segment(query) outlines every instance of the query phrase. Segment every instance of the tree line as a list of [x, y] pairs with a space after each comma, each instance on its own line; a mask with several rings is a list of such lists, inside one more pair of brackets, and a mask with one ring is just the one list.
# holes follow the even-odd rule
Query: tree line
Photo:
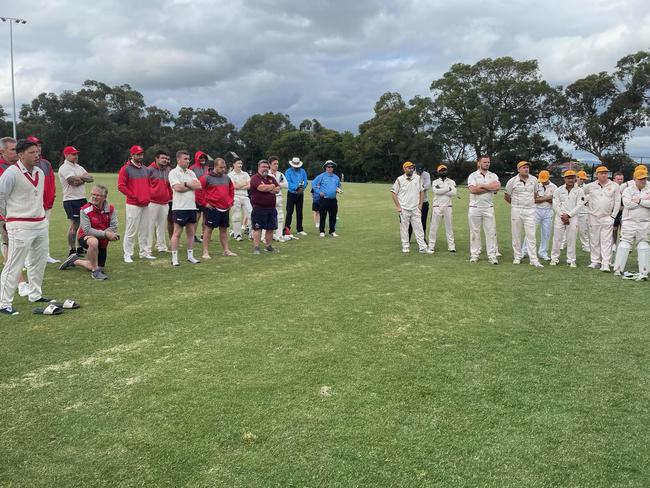
[[[359, 125], [358, 134], [326, 128], [316, 119], [304, 120], [296, 127], [287, 114], [272, 112], [251, 115], [239, 129], [214, 108], [181, 107], [176, 115], [163, 108], [146, 105], [142, 94], [127, 84], [112, 86], [93, 80], [85, 81], [80, 90], [41, 94], [20, 109], [19, 136], [34, 134], [44, 140], [44, 156], [54, 162], [61, 161], [61, 147], [71, 144], [82, 151], [84, 166], [93, 171], [115, 172], [127, 158], [127, 148], [135, 144], [144, 146], [149, 160], [159, 148], [174, 152], [179, 149], [202, 150], [215, 157], [235, 150], [249, 165], [274, 153], [286, 162], [295, 155], [301, 157], [311, 175], [319, 171], [324, 160], [333, 159], [347, 178], [361, 180], [388, 180], [400, 173], [402, 162], [408, 158], [431, 169], [444, 160], [453, 178], [462, 179], [475, 168], [474, 162], [479, 154], [490, 154], [496, 171], [509, 171], [518, 160], [526, 159], [536, 170], [558, 161], [568, 161], [573, 157], [552, 141], [553, 136], [579, 150], [588, 152], [612, 169], [630, 172], [634, 163], [626, 153], [626, 143], [634, 130], [647, 125], [650, 114], [650, 51], [641, 51], [621, 58], [613, 71], [588, 75], [566, 86], [552, 86], [542, 79], [536, 59], [519, 61], [509, 57], [487, 58], [472, 64], [457, 63], [430, 85], [431, 96], [416, 96], [407, 101], [397, 92], [384, 93], [375, 104], [373, 117]], [[5, 135], [12, 132], [6, 113], [0, 106], [0, 128]]]

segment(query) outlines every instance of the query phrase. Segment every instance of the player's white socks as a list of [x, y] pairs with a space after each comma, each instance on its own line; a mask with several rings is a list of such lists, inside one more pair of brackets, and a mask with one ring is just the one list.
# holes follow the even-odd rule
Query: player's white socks
[[200, 261], [194, 258], [193, 251], [193, 249], [188, 249], [187, 252], [187, 259], [190, 263], [195, 264], [199, 263]]
[[172, 265], [178, 266], [179, 265], [178, 258], [178, 252], [177, 250], [173, 250], [171, 251], [172, 259]]

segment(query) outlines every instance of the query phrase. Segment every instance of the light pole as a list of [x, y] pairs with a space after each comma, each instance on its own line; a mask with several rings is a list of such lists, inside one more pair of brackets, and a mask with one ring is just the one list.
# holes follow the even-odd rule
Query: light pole
[[12, 102], [13, 108], [12, 116], [13, 122], [13, 138], [16, 139], [16, 111], [15, 94], [14, 73], [13, 50], [13, 23], [21, 24], [25, 24], [28, 22], [23, 19], [8, 17], [0, 17], [3, 22], [9, 22], [10, 32], [10, 49], [11, 71]]

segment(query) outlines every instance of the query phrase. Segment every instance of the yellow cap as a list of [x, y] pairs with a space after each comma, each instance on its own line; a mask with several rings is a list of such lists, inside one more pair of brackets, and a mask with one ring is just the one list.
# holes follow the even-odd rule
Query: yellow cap
[[519, 169], [524, 166], [530, 166], [530, 163], [526, 161], [521, 161], [517, 163], [517, 169]]
[[437, 167], [436, 171], [439, 172], [444, 169], [448, 169], [446, 165], [442, 164], [441, 164]]
[[404, 170], [405, 169], [408, 167], [413, 167], [416, 165], [410, 161], [405, 161], [402, 166]]
[[[584, 170], [580, 170], [579, 172], [578, 170], [577, 176], [581, 179], [585, 180], [588, 179], [588, 175], [587, 174]], [[570, 171], [572, 171], [571, 169]]]
[[604, 172], [609, 172], [608, 168], [604, 166], [600, 165], [602, 166], [597, 167], [595, 172], [597, 173]]
[[538, 180], [542, 183], [548, 182], [550, 179], [550, 173], [546, 170], [541, 170], [538, 176]]
[[647, 167], [643, 166], [637, 166], [634, 171], [633, 177], [635, 180], [640, 179], [647, 179], [648, 177], [648, 171]]
[[[573, 170], [566, 170], [563, 174], [564, 177], [575, 176], [579, 176], [579, 173], [577, 173]], [[585, 172], [585, 176], [586, 178], [586, 174]]]

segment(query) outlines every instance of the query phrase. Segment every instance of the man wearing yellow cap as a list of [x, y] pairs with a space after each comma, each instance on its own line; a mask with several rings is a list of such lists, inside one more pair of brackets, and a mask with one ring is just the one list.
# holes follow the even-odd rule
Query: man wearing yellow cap
[[447, 166], [442, 164], [437, 167], [438, 178], [431, 183], [433, 195], [432, 209], [432, 213], [429, 236], [429, 249], [435, 251], [435, 246], [438, 228], [441, 220], [444, 219], [444, 223], [448, 250], [456, 253], [453, 229], [452, 212], [452, 200], [457, 194], [457, 190], [455, 181], [447, 177]]
[[540, 241], [538, 255], [541, 259], [549, 260], [548, 249], [549, 241], [551, 234], [551, 230], [553, 222], [553, 204], [552, 206], [554, 192], [557, 190], [557, 186], [550, 181], [550, 173], [546, 170], [541, 170], [538, 176], [538, 184], [535, 197], [536, 211], [536, 222], [540, 229]]
[[[580, 240], [582, 250], [588, 253], [590, 252], [589, 237], [589, 208], [586, 206], [581, 206], [578, 217], [578, 233]], [[576, 185], [584, 191], [584, 186], [588, 181], [588, 174], [583, 170], [577, 171]]]
[[489, 171], [490, 163], [490, 156], [480, 155], [477, 163], [478, 170], [470, 174], [467, 181], [468, 189], [470, 193], [468, 217], [470, 232], [470, 262], [477, 262], [481, 251], [481, 225], [485, 236], [487, 256], [489, 264], [498, 264], [497, 255], [497, 245], [496, 224], [493, 201], [494, 195], [500, 188], [500, 183], [497, 175]]
[[391, 189], [391, 195], [400, 217], [400, 236], [402, 247], [402, 252], [409, 253], [409, 238], [408, 231], [409, 225], [411, 225], [419, 248], [420, 253], [432, 254], [434, 252], [428, 249], [424, 237], [424, 233], [421, 220], [421, 210], [424, 199], [424, 188], [420, 176], [414, 173], [415, 167], [414, 163], [407, 161], [403, 164], [404, 174], [397, 178]]
[[535, 197], [538, 185], [538, 179], [529, 174], [531, 165], [526, 161], [520, 161], [517, 165], [518, 174], [508, 181], [505, 188], [505, 200], [511, 204], [511, 224], [513, 255], [513, 264], [520, 264], [523, 256], [522, 249], [522, 240], [525, 234], [530, 264], [537, 268], [544, 268], [537, 258], [536, 241], [536, 220]]
[[609, 272], [612, 255], [612, 246], [613, 224], [621, 204], [620, 187], [608, 178], [609, 170], [604, 166], [599, 166], [596, 170], [597, 180], [584, 186], [584, 190], [590, 211], [589, 219], [591, 264], [588, 266], [593, 269], [599, 269], [605, 272]]
[[635, 169], [633, 177], [634, 185], [626, 187], [622, 194], [623, 206], [622, 222], [620, 240], [614, 264], [614, 275], [619, 276], [624, 272], [626, 262], [634, 242], [636, 241], [639, 272], [634, 278], [640, 281], [648, 279], [648, 269], [650, 265], [650, 246], [648, 242], [648, 234], [650, 230], [650, 189], [647, 184], [648, 172], [646, 166], [639, 166]]
[[564, 178], [565, 184], [560, 186], [554, 193], [552, 205], [555, 212], [553, 239], [550, 266], [558, 265], [562, 244], [566, 239], [567, 257], [567, 263], [571, 268], [576, 268], [576, 246], [578, 222], [578, 218], [581, 208], [583, 208], [585, 199], [583, 190], [576, 185], [577, 175], [574, 170], [568, 170], [564, 172]]

